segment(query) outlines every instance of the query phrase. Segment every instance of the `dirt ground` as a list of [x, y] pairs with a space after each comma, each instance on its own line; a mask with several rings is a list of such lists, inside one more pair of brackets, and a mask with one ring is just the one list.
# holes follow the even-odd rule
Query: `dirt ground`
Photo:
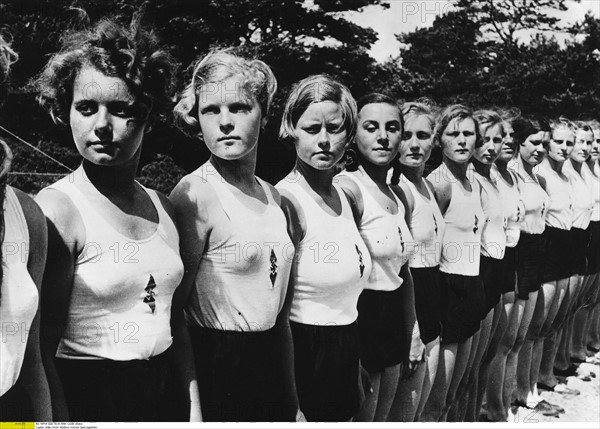
[[578, 390], [580, 395], [566, 395], [554, 392], [545, 391], [541, 391], [542, 398], [551, 403], [559, 405], [565, 409], [565, 413], [558, 416], [560, 417], [547, 417], [533, 410], [525, 408], [519, 408], [515, 418], [515, 423], [541, 423], [545, 422], [560, 423], [580, 422], [591, 423], [596, 422], [600, 428], [600, 366], [588, 363], [582, 363], [578, 369], [578, 375], [595, 374], [595, 378], [591, 378], [591, 381], [583, 381], [577, 377], [573, 376], [567, 378], [567, 387]]

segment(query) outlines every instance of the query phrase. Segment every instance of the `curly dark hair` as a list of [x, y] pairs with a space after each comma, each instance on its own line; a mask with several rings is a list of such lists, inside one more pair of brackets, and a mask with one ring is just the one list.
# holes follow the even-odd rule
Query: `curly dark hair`
[[158, 38], [153, 31], [142, 27], [140, 13], [133, 18], [130, 28], [125, 28], [114, 19], [104, 18], [91, 28], [67, 33], [63, 38], [60, 51], [52, 56], [43, 70], [33, 83], [39, 94], [38, 99], [41, 106], [48, 111], [55, 123], [65, 125], [69, 123], [68, 117], [73, 96], [74, 82], [82, 67], [90, 66], [108, 76], [122, 79], [135, 98], [151, 107], [150, 115], [163, 115], [172, 107], [175, 82], [175, 63], [170, 54], [159, 46]]

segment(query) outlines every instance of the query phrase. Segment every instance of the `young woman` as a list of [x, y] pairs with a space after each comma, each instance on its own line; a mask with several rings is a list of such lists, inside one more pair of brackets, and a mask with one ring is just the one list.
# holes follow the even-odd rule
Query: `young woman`
[[427, 177], [433, 185], [440, 210], [446, 222], [446, 229], [443, 240], [440, 265], [442, 297], [442, 340], [439, 369], [429, 399], [421, 417], [428, 421], [437, 420], [445, 421], [450, 407], [455, 406], [456, 392], [470, 360], [473, 337], [480, 330], [480, 316], [485, 306], [485, 299], [479, 277], [481, 232], [485, 219], [480, 200], [480, 192], [478, 182], [469, 178], [467, 172], [470, 160], [479, 141], [479, 133], [477, 123], [470, 108], [460, 105], [451, 105], [444, 110], [439, 119], [435, 137], [443, 152], [443, 163]]
[[523, 401], [529, 408], [535, 408], [548, 416], [563, 411], [540, 399], [537, 386], [552, 386], [557, 383], [546, 379], [553, 373], [547, 370], [548, 365], [543, 365], [538, 385], [538, 378], [542, 358], [549, 360], [551, 353], [544, 350], [552, 350], [556, 331], [552, 327], [559, 312], [567, 290], [571, 271], [570, 265], [564, 255], [564, 249], [571, 249], [572, 241], [569, 231], [572, 225], [572, 203], [569, 181], [561, 170], [573, 147], [574, 135], [568, 123], [560, 122], [553, 125], [551, 137], [547, 144], [547, 158], [541, 163], [538, 175], [541, 185], [550, 197], [544, 233], [544, 243], [546, 251], [543, 264], [542, 285], [539, 291], [536, 307], [527, 334], [527, 341], [519, 357], [519, 371], [524, 376], [520, 381], [524, 382], [519, 385], [519, 400]]
[[276, 186], [282, 194], [283, 206], [287, 216], [290, 236], [296, 248], [290, 283], [291, 310], [289, 317], [294, 341], [295, 375], [300, 407], [308, 421], [349, 421], [359, 410], [363, 393], [360, 384], [358, 313], [357, 304], [360, 293], [367, 284], [371, 271], [371, 256], [356, 226], [349, 200], [344, 193], [333, 181], [336, 165], [343, 156], [348, 143], [353, 139], [356, 129], [356, 104], [347, 88], [328, 76], [317, 75], [308, 77], [295, 85], [286, 102], [280, 132], [281, 140], [294, 144], [297, 156], [295, 168]]
[[90, 29], [67, 34], [60, 52], [51, 57], [37, 82], [42, 106], [46, 108], [56, 123], [68, 126], [83, 162], [77, 170], [40, 192], [37, 199], [47, 217], [49, 226], [49, 262], [44, 273], [43, 322], [47, 333], [44, 350], [56, 421], [149, 421], [182, 419], [182, 415], [174, 413], [174, 395], [170, 387], [173, 378], [170, 357], [174, 340], [171, 328], [172, 297], [183, 275], [178, 236], [171, 206], [165, 197], [143, 187], [135, 181], [144, 135], [149, 132], [154, 118], [168, 107], [171, 95], [173, 68], [170, 57], [160, 49], [153, 34], [141, 28], [138, 17], [128, 29], [105, 19]]
[[[402, 394], [402, 389], [398, 390], [402, 362], [407, 355], [414, 356], [407, 364], [407, 369], [422, 362], [423, 349], [416, 320], [412, 280], [408, 266], [413, 240], [405, 220], [405, 207], [386, 182], [387, 174], [391, 163], [397, 155], [403, 132], [403, 119], [399, 108], [391, 98], [381, 94], [368, 94], [357, 100], [358, 122], [356, 136], [348, 153], [353, 155], [354, 159], [346, 165], [346, 171], [336, 176], [339, 185], [351, 197], [360, 233], [370, 253], [373, 265], [367, 284], [358, 301], [358, 324], [360, 336], [361, 364], [369, 373], [374, 394], [368, 395], [356, 421], [397, 421], [408, 413], [407, 420], [412, 421], [416, 408], [409, 410]], [[399, 408], [395, 410], [395, 416], [389, 415], [397, 392]], [[415, 348], [410, 350], [406, 340], [415, 337]], [[398, 234], [389, 234], [396, 230]]]
[[436, 121], [432, 108], [424, 103], [409, 102], [402, 105], [405, 124], [398, 158], [399, 176], [399, 185], [405, 196], [406, 210], [409, 217], [407, 221], [412, 234], [415, 250], [410, 259], [409, 264], [414, 286], [415, 305], [422, 341], [426, 345], [425, 364], [420, 369], [424, 376], [417, 372], [412, 379], [401, 382], [400, 389], [408, 393], [401, 396], [405, 400], [394, 409], [404, 409], [403, 416], [414, 416], [413, 421], [418, 421], [431, 391], [438, 367], [440, 346], [442, 299], [439, 269], [443, 239], [446, 225], [437, 203], [433, 185], [423, 177], [425, 166], [432, 152]]
[[[474, 178], [478, 181], [481, 192], [481, 202], [485, 216], [482, 228], [481, 243], [480, 276], [485, 292], [485, 306], [481, 315], [482, 324], [473, 361], [462, 382], [463, 392], [468, 398], [464, 398], [465, 421], [478, 421], [481, 406], [480, 391], [480, 372], [484, 355], [489, 352], [493, 355], [497, 347], [497, 342], [492, 340], [495, 336], [495, 331], [501, 314], [500, 299], [502, 293], [504, 268], [501, 264], [505, 254], [506, 243], [504, 210], [502, 204], [497, 178], [491, 175], [492, 167], [501, 150], [505, 133], [504, 122], [498, 113], [489, 110], [475, 112], [482, 141], [475, 151], [472, 161]], [[488, 380], [482, 379], [482, 387]]]
[[599, 163], [600, 155], [600, 124], [596, 121], [590, 122], [594, 135], [594, 139], [591, 146], [590, 155], [586, 161], [588, 177], [595, 201], [590, 223], [591, 235], [590, 243], [588, 247], [588, 268], [587, 272], [590, 277], [590, 304], [587, 335], [582, 340], [583, 344], [587, 349], [586, 354], [591, 355], [586, 359], [593, 362], [598, 359], [593, 355], [600, 351], [600, 235], [600, 167]]
[[591, 152], [594, 135], [591, 127], [586, 122], [575, 122], [575, 143], [564, 169], [565, 173], [568, 177], [571, 187], [573, 206], [573, 225], [571, 229], [571, 238], [573, 245], [573, 250], [571, 254], [571, 269], [572, 275], [570, 282], [574, 282], [575, 290], [569, 287], [571, 306], [568, 316], [568, 321], [561, 340], [561, 350], [564, 357], [562, 361], [572, 362], [576, 364], [585, 362], [585, 352], [582, 346], [574, 352], [571, 348], [571, 343], [576, 335], [579, 343], [585, 329], [580, 323], [578, 331], [574, 330], [575, 317], [582, 305], [582, 301], [587, 292], [588, 280], [586, 275], [587, 267], [587, 249], [591, 236], [591, 231], [589, 227], [594, 207], [594, 197], [592, 193], [584, 165]]
[[[518, 155], [516, 161], [508, 166], [516, 174], [517, 184], [525, 209], [519, 240], [516, 248], [517, 258], [516, 273], [517, 277], [516, 302], [516, 337], [508, 355], [506, 363], [502, 399], [504, 413], [509, 413], [508, 407], [513, 404], [526, 406], [526, 393], [519, 393], [528, 390], [530, 364], [517, 365], [522, 361], [521, 354], [535, 309], [542, 280], [542, 264], [544, 260], [544, 244], [543, 233], [545, 229], [545, 220], [549, 204], [549, 197], [541, 186], [534, 170], [544, 159], [551, 134], [551, 128], [545, 120], [538, 118], [528, 118], [520, 117], [512, 123], [518, 145]], [[528, 357], [524, 362], [530, 362], [531, 346], [529, 344]]]
[[498, 346], [494, 353], [488, 353], [490, 360], [488, 371], [489, 376], [486, 388], [487, 408], [487, 419], [493, 421], [507, 421], [509, 404], [504, 404], [503, 393], [507, 359], [509, 353], [515, 342], [519, 324], [518, 313], [516, 304], [516, 247], [520, 237], [521, 227], [525, 212], [525, 207], [519, 192], [517, 175], [508, 168], [508, 163], [512, 161], [517, 153], [518, 145], [514, 137], [515, 133], [511, 123], [507, 119], [503, 125], [505, 132], [502, 148], [492, 168], [491, 177], [495, 178], [497, 182], [501, 204], [504, 211], [506, 248], [501, 264], [500, 280], [502, 297], [500, 310], [501, 314], [496, 331], [496, 339]]
[[[191, 82], [187, 86], [174, 110], [179, 125], [187, 134], [199, 137], [211, 152], [211, 158], [195, 171], [181, 180], [170, 196], [175, 207], [182, 241], [181, 246], [185, 269], [182, 291], [194, 357], [202, 414], [206, 421], [295, 421], [297, 403], [293, 381], [289, 326], [283, 311], [294, 249], [287, 233], [286, 219], [280, 207], [280, 195], [274, 188], [255, 176], [257, 150], [261, 131], [266, 123], [272, 99], [276, 90], [276, 80], [270, 68], [263, 61], [241, 58], [226, 50], [211, 53], [195, 64]], [[192, 406], [198, 408], [196, 395]]]
[[[40, 352], [40, 322], [39, 309], [41, 281], [46, 261], [47, 243], [47, 229], [43, 214], [38, 206], [25, 194], [7, 185], [8, 175], [12, 158], [12, 154], [7, 144], [0, 137], [0, 206], [2, 210], [0, 218], [0, 235], [1, 239], [0, 256], [0, 322], [2, 337], [0, 344], [0, 421], [8, 422], [25, 421], [52, 421], [49, 390]], [[6, 94], [5, 89], [11, 64], [16, 61], [17, 55], [0, 35], [0, 94]], [[0, 99], [0, 107], [4, 100]]]

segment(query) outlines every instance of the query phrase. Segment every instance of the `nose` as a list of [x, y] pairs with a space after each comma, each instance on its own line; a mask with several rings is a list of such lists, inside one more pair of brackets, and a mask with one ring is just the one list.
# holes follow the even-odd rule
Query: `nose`
[[456, 138], [458, 144], [462, 146], [466, 145], [466, 139], [463, 133], [459, 133], [457, 137]]
[[377, 133], [376, 138], [378, 143], [385, 147], [389, 144], [389, 140], [387, 132], [384, 128], [380, 128]]
[[234, 125], [233, 118], [229, 111], [225, 109], [220, 113], [219, 120], [219, 125], [222, 132], [226, 134], [230, 133], [234, 128]]
[[329, 133], [327, 131], [326, 127], [322, 127], [320, 131], [317, 136], [318, 140], [318, 146], [322, 149], [329, 149], [330, 145]]
[[104, 108], [100, 108], [97, 113], [96, 118], [94, 125], [94, 132], [98, 138], [102, 141], [112, 141], [112, 118], [109, 112]]

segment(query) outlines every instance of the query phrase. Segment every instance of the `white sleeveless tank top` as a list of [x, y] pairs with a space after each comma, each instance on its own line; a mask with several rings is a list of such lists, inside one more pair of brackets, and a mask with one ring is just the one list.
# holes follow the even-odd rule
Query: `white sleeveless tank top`
[[76, 259], [71, 296], [66, 326], [56, 354], [59, 358], [96, 360], [105, 359], [120, 361], [147, 359], [160, 354], [172, 345], [172, 335], [170, 326], [172, 297], [183, 276], [183, 266], [179, 253], [179, 238], [175, 224], [164, 209], [156, 192], [145, 188], [158, 214], [159, 221], [155, 233], [143, 240], [135, 240], [123, 235], [115, 229], [95, 210], [86, 197], [73, 183], [72, 176], [81, 173], [77, 171], [48, 187], [62, 192], [70, 198], [80, 214], [85, 228], [86, 242], [81, 253]]
[[552, 227], [565, 230], [570, 230], [573, 223], [573, 215], [572, 192], [568, 177], [563, 170], [564, 179], [557, 174], [551, 167], [546, 158], [540, 165], [538, 174], [546, 180], [546, 191], [550, 198], [550, 202], [546, 218], [546, 224]]
[[481, 242], [481, 254], [487, 257], [495, 259], [503, 259], [506, 246], [506, 235], [505, 228], [506, 222], [505, 213], [497, 180], [491, 175], [492, 180], [495, 180], [496, 186], [478, 172], [473, 169], [473, 173], [481, 188], [481, 202], [483, 210], [485, 214], [485, 222], [482, 229]]
[[285, 215], [273, 197], [269, 188], [262, 180], [256, 178], [266, 195], [268, 203], [262, 214], [248, 208], [236, 198], [222, 177], [210, 163], [206, 163], [191, 174], [203, 178], [212, 186], [229, 221], [228, 229], [212, 232], [199, 265], [194, 285], [195, 291], [186, 309], [188, 322], [193, 325], [227, 331], [264, 331], [273, 327], [284, 303], [294, 254], [294, 247], [288, 235]]
[[372, 270], [365, 289], [383, 291], [394, 291], [402, 284], [403, 280], [399, 275], [401, 268], [409, 259], [414, 250], [413, 239], [404, 218], [405, 211], [404, 206], [391, 190], [399, 211], [394, 215], [384, 210], [356, 175], [365, 173], [343, 172], [338, 175], [348, 177], [356, 183], [362, 195], [364, 205], [364, 209], [359, 228], [359, 232], [369, 251], [372, 262]]
[[372, 267], [369, 251], [357, 229], [348, 200], [344, 193], [334, 184], [342, 205], [342, 213], [338, 216], [332, 215], [324, 211], [310, 195], [296, 182], [285, 178], [277, 184], [277, 189], [286, 190], [296, 198], [302, 208], [306, 222], [306, 229], [304, 237], [298, 245], [294, 260], [295, 286], [290, 315], [290, 321], [311, 325], [349, 325], [357, 319], [357, 304], [360, 293], [366, 286]]
[[591, 221], [600, 221], [600, 177], [595, 175], [586, 163], [583, 167], [582, 173], [583, 173], [590, 190], [594, 204], [592, 210]]
[[572, 204], [573, 222], [572, 226], [576, 228], [585, 229], [589, 226], [594, 206], [594, 198], [590, 191], [590, 186], [589, 179], [585, 172], [586, 166], [582, 166], [581, 175], [574, 169], [570, 161], [566, 161], [563, 167], [563, 173], [568, 177], [571, 188]]
[[512, 185], [505, 180], [494, 165], [492, 168], [492, 177], [496, 179], [500, 195], [500, 201], [504, 211], [505, 223], [506, 247], [515, 247], [519, 241], [521, 229], [525, 213], [525, 207], [519, 192], [518, 184], [518, 180], [515, 173], [509, 169], [508, 172], [511, 176], [513, 181]]
[[521, 198], [525, 207], [525, 211], [521, 228], [521, 232], [529, 234], [542, 234], [545, 229], [547, 212], [550, 204], [550, 198], [546, 192], [541, 186], [536, 176], [535, 171], [532, 176], [526, 172], [524, 168], [520, 168], [515, 164], [509, 164], [509, 168], [514, 172], [517, 179], [517, 184]]
[[438, 266], [440, 263], [443, 237], [446, 229], [446, 224], [436, 201], [433, 193], [425, 179], [422, 179], [423, 183], [427, 190], [429, 199], [425, 198], [417, 189], [415, 185], [402, 174], [399, 179], [404, 189], [406, 189], [412, 194], [414, 203], [411, 215], [411, 231], [416, 249], [410, 260], [410, 267], [417, 268], [426, 268]]
[[473, 178], [471, 173], [466, 174], [473, 190], [469, 193], [459, 182], [448, 168], [443, 163], [427, 177], [431, 181], [443, 178], [451, 181], [452, 192], [451, 200], [444, 216], [446, 224], [446, 229], [443, 239], [440, 267], [440, 271], [448, 273], [469, 276], [478, 276], [480, 267], [481, 235], [485, 220], [485, 215], [481, 205], [479, 183]]
[[35, 249], [30, 249], [29, 234], [27, 223], [17, 196], [11, 187], [7, 185], [4, 203], [4, 238], [2, 242], [2, 259], [3, 277], [1, 281], [0, 310], [0, 325], [1, 329], [0, 348], [0, 396], [4, 395], [17, 381], [22, 367], [30, 328], [38, 308], [39, 296], [37, 288], [27, 269], [27, 265], [30, 251]]

